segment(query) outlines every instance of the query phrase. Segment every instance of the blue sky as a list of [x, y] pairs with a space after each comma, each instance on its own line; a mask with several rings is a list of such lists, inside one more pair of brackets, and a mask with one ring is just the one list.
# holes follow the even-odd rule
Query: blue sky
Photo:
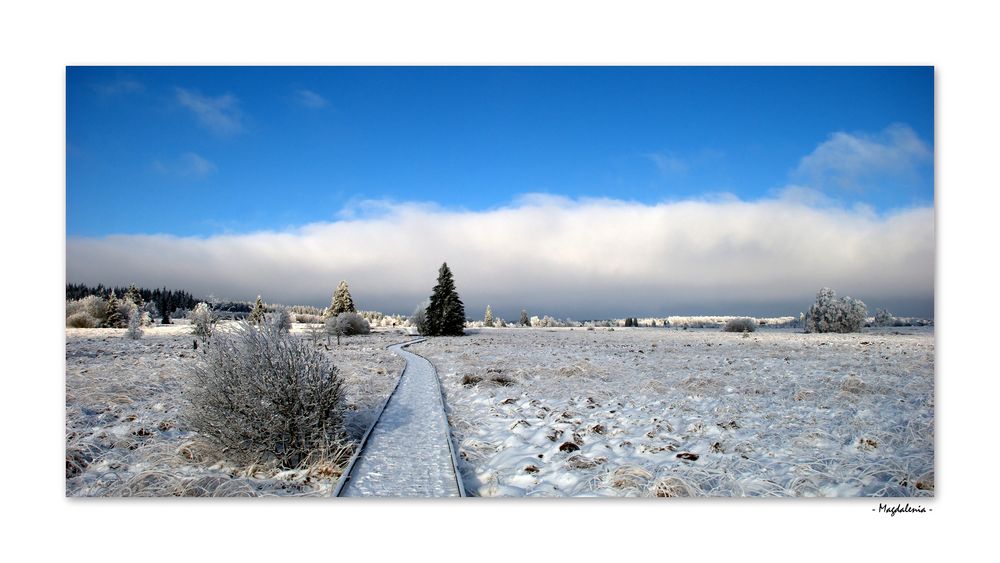
[[450, 264], [471, 318], [489, 304], [497, 315], [515, 319], [521, 310], [577, 319], [670, 314], [799, 314], [823, 285], [902, 315], [934, 316], [934, 75], [932, 67], [753, 67], [661, 68], [654, 67], [104, 68], [67, 68], [67, 279], [73, 282], [176, 287], [229, 299], [325, 305], [340, 279], [348, 280], [361, 308], [408, 314], [428, 294], [442, 261]]
[[422, 201], [477, 211], [508, 204], [520, 194], [540, 192], [572, 197], [603, 197], [647, 203], [730, 194], [753, 201], [789, 184], [806, 184], [837, 200], [866, 203], [879, 211], [933, 203], [932, 161], [928, 158], [902, 173], [893, 169], [845, 182], [799, 171], [800, 160], [836, 133], [878, 135], [893, 124], [906, 126], [929, 148], [933, 141], [933, 70], [927, 67], [683, 68], [631, 67], [440, 68], [74, 67], [67, 68], [67, 234], [73, 237], [122, 233], [165, 233], [200, 236], [292, 227], [312, 222], [335, 220], [364, 200]]

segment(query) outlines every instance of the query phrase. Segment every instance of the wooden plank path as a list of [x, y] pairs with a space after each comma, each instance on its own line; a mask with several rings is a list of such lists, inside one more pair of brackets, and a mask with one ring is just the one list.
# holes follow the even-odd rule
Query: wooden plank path
[[350, 497], [457, 497], [466, 495], [457, 470], [457, 461], [446, 416], [440, 383], [434, 366], [426, 359], [403, 348], [425, 339], [418, 339], [390, 346], [391, 350], [404, 358], [406, 364], [397, 386], [387, 400], [380, 415], [362, 440], [359, 450], [338, 483], [333, 496]]

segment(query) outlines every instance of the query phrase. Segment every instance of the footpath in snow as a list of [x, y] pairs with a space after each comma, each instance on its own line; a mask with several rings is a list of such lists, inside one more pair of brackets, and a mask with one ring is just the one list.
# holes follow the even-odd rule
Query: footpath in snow
[[397, 388], [390, 398], [338, 492], [341, 497], [369, 496], [423, 497], [464, 496], [463, 490], [456, 474], [448, 427], [438, 377], [434, 366], [424, 358], [404, 350], [410, 342], [394, 345], [389, 348], [404, 358], [406, 365]]

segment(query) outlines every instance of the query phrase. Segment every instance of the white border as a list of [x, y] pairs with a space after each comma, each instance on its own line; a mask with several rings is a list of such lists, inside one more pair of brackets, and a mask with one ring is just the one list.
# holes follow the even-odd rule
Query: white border
[[[157, 3], [95, 2], [6, 3], [0, 21], [4, 84], [0, 122], [4, 156], [2, 169], [6, 312], [2, 329], [5, 355], [2, 470], [5, 553], [39, 559], [48, 555], [152, 561], [251, 556], [256, 561], [308, 557], [415, 557], [424, 550], [432, 556], [492, 560], [548, 557], [627, 560], [635, 558], [710, 560], [729, 556], [808, 559], [962, 556], [986, 547], [995, 493], [996, 450], [993, 438], [997, 368], [991, 353], [997, 346], [995, 256], [997, 89], [997, 11], [986, 3], [943, 8], [941, 3], [848, 1], [827, 4], [796, 2], [524, 2], [288, 2], [180, 1]], [[63, 358], [62, 299], [65, 266], [64, 69], [67, 64], [305, 64], [934, 64], [937, 78], [938, 342], [937, 496], [932, 515], [873, 516], [868, 501], [532, 502], [382, 502], [335, 504], [325, 501], [69, 501], [62, 497]]]

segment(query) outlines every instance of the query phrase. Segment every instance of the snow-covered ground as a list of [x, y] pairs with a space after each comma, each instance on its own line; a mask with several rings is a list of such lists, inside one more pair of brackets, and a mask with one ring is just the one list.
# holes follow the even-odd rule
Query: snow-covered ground
[[[340, 460], [314, 464], [306, 470], [281, 472], [263, 467], [237, 467], [215, 457], [199, 441], [197, 435], [185, 429], [181, 417], [183, 382], [196, 358], [190, 324], [147, 327], [141, 340], [124, 339], [124, 329], [66, 329], [66, 492], [68, 496], [138, 495], [292, 495], [329, 494], [336, 483], [351, 452], [347, 449]], [[385, 349], [386, 345], [407, 339], [399, 331], [387, 331], [342, 339], [341, 347], [332, 342], [328, 350], [345, 380], [348, 431], [357, 440], [372, 421], [376, 409], [390, 393], [405, 362]], [[295, 324], [292, 333], [305, 339], [304, 325]]]
[[441, 375], [467, 491], [484, 496], [926, 496], [934, 494], [934, 328], [871, 329], [859, 334], [805, 334], [789, 329], [766, 329], [747, 335], [710, 330], [577, 328], [571, 329], [481, 329], [461, 338], [433, 338], [410, 349], [432, 360]]

